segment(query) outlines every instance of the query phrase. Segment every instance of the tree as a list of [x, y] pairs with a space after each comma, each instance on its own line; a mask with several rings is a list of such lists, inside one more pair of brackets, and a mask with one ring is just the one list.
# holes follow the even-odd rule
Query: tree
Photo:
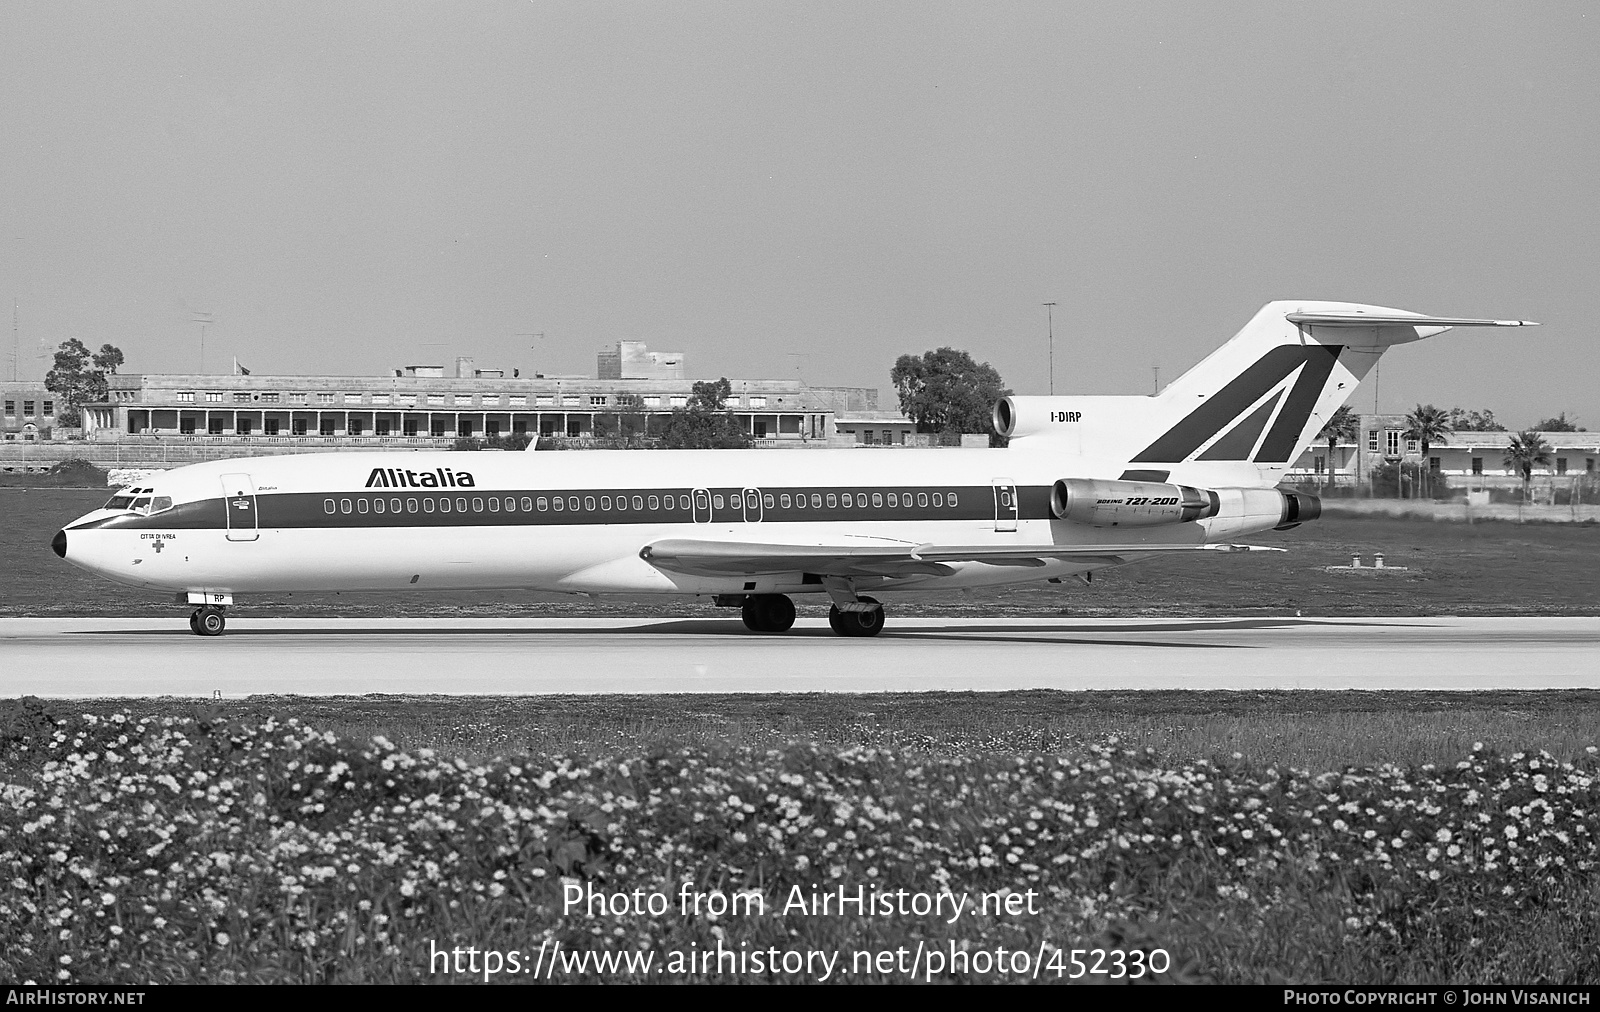
[[54, 365], [45, 378], [46, 388], [59, 396], [66, 405], [65, 409], [56, 412], [56, 423], [69, 427], [81, 424], [81, 407], [86, 404], [104, 401], [108, 396], [108, 375], [114, 375], [124, 361], [123, 352], [108, 343], [103, 345], [99, 352], [94, 354], [75, 336], [62, 343], [54, 356]]
[[1557, 416], [1539, 421], [1531, 428], [1535, 431], [1548, 432], [1579, 432], [1588, 431], [1583, 427], [1577, 426], [1574, 420], [1569, 420], [1563, 411]]
[[1521, 431], [1512, 437], [1505, 451], [1504, 464], [1516, 470], [1522, 478], [1525, 502], [1529, 499], [1532, 467], [1536, 464], [1548, 464], [1551, 447], [1542, 437], [1539, 431], [1530, 429]]
[[1432, 474], [1430, 452], [1432, 443], [1446, 443], [1453, 430], [1449, 426], [1447, 412], [1432, 405], [1419, 405], [1406, 418], [1407, 427], [1403, 434], [1406, 439], [1419, 441], [1422, 460], [1420, 471], [1424, 476], [1424, 495], [1429, 494]]
[[1327, 463], [1328, 473], [1328, 489], [1332, 489], [1334, 470], [1334, 453], [1338, 443], [1353, 443], [1359, 438], [1360, 432], [1359, 417], [1346, 405], [1338, 408], [1319, 432], [1319, 437], [1326, 440], [1328, 447]]
[[946, 434], [988, 432], [993, 446], [1000, 438], [992, 426], [992, 410], [995, 402], [1011, 393], [998, 372], [989, 363], [976, 363], [967, 352], [944, 347], [918, 357], [908, 354], [900, 356], [891, 371], [890, 378], [896, 389], [901, 411], [914, 422], [919, 432]]
[[1496, 420], [1492, 411], [1487, 409], [1476, 409], [1468, 411], [1459, 407], [1451, 407], [1448, 413], [1448, 425], [1454, 432], [1473, 431], [1506, 431], [1505, 427]]
[[715, 382], [699, 381], [694, 383], [686, 407], [674, 409], [662, 433], [662, 446], [671, 449], [707, 448], [747, 448], [752, 442], [743, 430], [738, 420], [725, 405], [731, 393], [731, 383], [724, 377]]

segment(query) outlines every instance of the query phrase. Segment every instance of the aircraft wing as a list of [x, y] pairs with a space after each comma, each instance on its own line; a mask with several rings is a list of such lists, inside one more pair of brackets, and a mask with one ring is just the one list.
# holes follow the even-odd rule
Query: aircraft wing
[[842, 577], [944, 575], [953, 572], [949, 562], [980, 562], [1000, 566], [1041, 567], [1049, 560], [1056, 559], [1114, 564], [1142, 555], [1175, 552], [1210, 551], [1217, 552], [1280, 551], [1284, 549], [1228, 544], [1186, 545], [1022, 545], [960, 546], [875, 544], [869, 546], [764, 544], [669, 538], [641, 548], [640, 557], [659, 569], [700, 576], [759, 575], [800, 572]]

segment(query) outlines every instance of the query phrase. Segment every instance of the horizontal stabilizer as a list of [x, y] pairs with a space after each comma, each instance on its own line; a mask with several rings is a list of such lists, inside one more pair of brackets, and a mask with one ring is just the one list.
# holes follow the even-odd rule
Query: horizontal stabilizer
[[1533, 321], [1439, 317], [1405, 314], [1384, 315], [1356, 313], [1314, 313], [1296, 312], [1286, 314], [1287, 321], [1300, 325], [1347, 327], [1384, 326], [1388, 325], [1411, 326], [1463, 327], [1482, 326], [1506, 327], [1539, 326]]

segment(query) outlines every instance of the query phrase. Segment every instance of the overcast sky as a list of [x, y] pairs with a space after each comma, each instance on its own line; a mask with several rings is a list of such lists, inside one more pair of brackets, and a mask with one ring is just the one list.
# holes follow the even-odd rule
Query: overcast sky
[[[686, 353], [694, 377], [776, 377], [885, 388], [896, 356], [951, 344], [995, 365], [1019, 394], [1048, 389], [1045, 301], [1054, 301], [1057, 392], [1146, 392], [1198, 361], [1271, 299], [1346, 299], [1429, 313], [1538, 319], [1539, 330], [1453, 333], [1390, 353], [1380, 376], [1385, 411], [1427, 402], [1489, 408], [1514, 428], [1563, 409], [1600, 430], [1594, 309], [1600, 236], [1600, 13], [1582, 3], [795, 3], [8, 3], [0, 9], [0, 298], [19, 305], [23, 377], [43, 375], [41, 348], [71, 336], [124, 348], [128, 371], [195, 371], [199, 361], [198, 311], [212, 314], [205, 365], [222, 372], [235, 354], [255, 372], [382, 374], [399, 365], [473, 355], [481, 365], [593, 376], [596, 348], [624, 338]], [[1371, 410], [1371, 380], [1353, 402]]]

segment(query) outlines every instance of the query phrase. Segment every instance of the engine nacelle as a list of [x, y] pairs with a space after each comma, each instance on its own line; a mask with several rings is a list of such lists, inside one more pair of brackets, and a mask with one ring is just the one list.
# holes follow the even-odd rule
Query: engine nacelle
[[1321, 513], [1320, 499], [1316, 496], [1304, 493], [1279, 491], [1283, 501], [1280, 522], [1274, 529], [1281, 531], [1291, 529], [1302, 523], [1317, 519]]
[[1216, 492], [1166, 483], [1072, 478], [1055, 481], [1050, 504], [1054, 515], [1059, 519], [1096, 527], [1144, 527], [1189, 522], [1215, 516], [1220, 508], [1220, 500]]

